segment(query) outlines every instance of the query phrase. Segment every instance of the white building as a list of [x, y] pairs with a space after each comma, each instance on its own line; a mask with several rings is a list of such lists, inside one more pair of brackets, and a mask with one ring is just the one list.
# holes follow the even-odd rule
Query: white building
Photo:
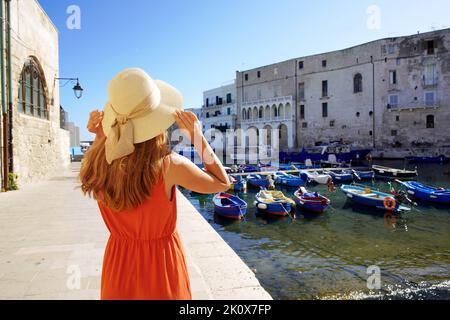
[[248, 130], [279, 129], [280, 149], [297, 149], [320, 142], [329, 142], [343, 139], [361, 146], [378, 148], [411, 147], [421, 145], [431, 145], [438, 147], [450, 144], [450, 49], [450, 28], [411, 36], [383, 39], [342, 50], [294, 59], [254, 69], [236, 73], [238, 127]]
[[236, 86], [234, 80], [232, 84], [209, 90], [203, 93], [203, 100], [202, 115], [201, 119], [204, 132], [209, 129], [216, 129], [225, 133], [227, 129], [232, 129], [236, 127], [237, 114], [236, 93]]
[[[6, 171], [16, 173], [21, 184], [51, 177], [59, 174], [70, 166], [69, 143], [69, 132], [60, 127], [60, 107], [59, 86], [57, 80], [59, 72], [58, 32], [54, 25], [36, 0], [14, 0], [0, 2], [4, 7], [4, 44], [7, 49], [8, 32], [11, 36], [11, 50], [5, 50], [5, 67], [11, 62], [11, 78], [5, 69], [5, 83], [1, 85], [5, 95], [0, 96], [0, 100], [9, 107], [8, 113], [5, 118], [9, 124], [9, 132], [6, 136], [1, 128], [3, 143], [3, 135], [7, 137], [7, 144], [2, 144], [2, 152], [6, 147], [9, 152], [7, 159], [2, 158], [2, 177]], [[10, 22], [7, 17], [9, 3]], [[12, 82], [8, 86], [10, 77]]]
[[71, 122], [67, 122], [66, 125], [65, 129], [69, 131], [70, 137], [70, 147], [73, 148], [77, 148], [81, 146], [80, 143], [80, 131], [79, 127], [74, 124], [76, 123]]

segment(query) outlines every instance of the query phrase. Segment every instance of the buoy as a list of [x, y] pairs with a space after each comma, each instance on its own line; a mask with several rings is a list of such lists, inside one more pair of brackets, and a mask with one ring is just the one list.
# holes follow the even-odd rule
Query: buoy
[[260, 203], [257, 205], [258, 209], [265, 210], [267, 209], [267, 205], [262, 203]]
[[391, 211], [395, 210], [396, 206], [396, 200], [394, 198], [390, 197], [386, 197], [384, 200], [383, 204], [387, 210]]

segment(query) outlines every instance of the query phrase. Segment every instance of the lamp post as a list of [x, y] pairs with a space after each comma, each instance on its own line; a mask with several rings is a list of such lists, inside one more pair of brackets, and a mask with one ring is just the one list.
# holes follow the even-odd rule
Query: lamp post
[[67, 83], [72, 81], [76, 81], [76, 85], [73, 88], [74, 93], [76, 98], [79, 99], [81, 99], [84, 89], [81, 86], [79, 82], [79, 78], [55, 78], [55, 80], [59, 80], [68, 81], [61, 87], [64, 87]]

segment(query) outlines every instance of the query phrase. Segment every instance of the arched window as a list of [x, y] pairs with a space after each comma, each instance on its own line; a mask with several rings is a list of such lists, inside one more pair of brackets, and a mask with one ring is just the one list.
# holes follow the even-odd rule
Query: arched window
[[278, 110], [276, 105], [273, 105], [272, 108], [273, 112], [273, 116], [274, 118], [278, 117]]
[[259, 110], [259, 118], [262, 119], [263, 117], [263, 110], [264, 110], [262, 106], [261, 106]]
[[427, 115], [426, 120], [426, 127], [429, 128], [434, 128], [435, 126], [435, 119], [434, 115]]
[[244, 109], [243, 108], [242, 115], [243, 120], [247, 120], [246, 110]]
[[18, 107], [20, 112], [40, 118], [44, 119], [48, 119], [49, 117], [47, 105], [47, 99], [45, 89], [45, 78], [34, 59], [28, 59], [23, 68], [19, 82], [19, 96]]
[[362, 75], [359, 73], [354, 76], [354, 93], [359, 93], [363, 91], [363, 82]]

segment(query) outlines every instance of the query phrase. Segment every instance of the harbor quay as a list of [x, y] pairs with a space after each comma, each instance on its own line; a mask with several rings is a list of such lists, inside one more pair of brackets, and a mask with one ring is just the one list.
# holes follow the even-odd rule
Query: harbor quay
[[[73, 163], [70, 170], [50, 180], [25, 186], [18, 191], [0, 194], [0, 299], [34, 299], [91, 300], [100, 298], [102, 259], [109, 233], [104, 225], [96, 201], [85, 198], [82, 194], [77, 179], [80, 163]], [[177, 195], [178, 213], [178, 229], [184, 243], [191, 282], [193, 298], [203, 300], [216, 299], [235, 300], [233, 299], [259, 300], [272, 299], [256, 278], [254, 273], [237, 255], [179, 191]]]

